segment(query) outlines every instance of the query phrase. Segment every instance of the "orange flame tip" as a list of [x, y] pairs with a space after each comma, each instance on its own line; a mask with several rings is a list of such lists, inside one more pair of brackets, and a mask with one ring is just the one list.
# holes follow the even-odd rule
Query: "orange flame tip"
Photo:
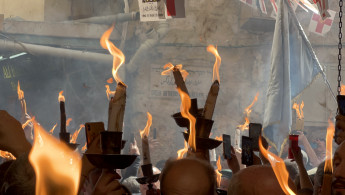
[[215, 140], [222, 141], [223, 141], [223, 140], [222, 136], [217, 136], [216, 135]]
[[65, 143], [61, 142], [48, 133], [33, 119], [34, 129], [35, 132], [34, 135], [35, 136], [33, 145], [31, 150], [29, 154], [29, 160], [34, 169], [36, 177], [36, 194], [52, 194], [54, 191], [54, 194], [77, 194], [78, 192], [80, 178], [81, 172], [81, 160], [80, 155], [69, 148]]
[[49, 132], [50, 134], [54, 134], [53, 133], [57, 125], [57, 122]]
[[114, 96], [115, 92], [116, 91], [111, 91], [109, 85], [105, 85], [106, 91], [107, 99], [110, 100], [110, 96]]
[[215, 56], [216, 59], [213, 67], [213, 77], [212, 81], [213, 83], [216, 79], [220, 83], [219, 69], [221, 64], [221, 58], [216, 47], [212, 45], [210, 45], [207, 47], [207, 51], [211, 53]]
[[20, 86], [20, 82], [18, 81], [17, 89], [18, 99], [20, 100], [24, 99], [24, 93], [21, 89]]
[[17, 158], [15, 157], [11, 154], [12, 153], [5, 151], [1, 151], [0, 149], [0, 157], [8, 160], [14, 160]]
[[177, 159], [182, 159], [184, 156], [188, 151], [188, 145], [186, 141], [184, 143], [184, 148], [177, 151], [177, 155], [178, 155]]
[[81, 151], [84, 152], [87, 150], [87, 143], [85, 141], [85, 145], [82, 147]]
[[119, 77], [118, 75], [118, 71], [121, 66], [125, 61], [125, 57], [121, 50], [116, 47], [109, 39], [112, 32], [114, 28], [114, 25], [111, 27], [106, 31], [105, 31], [100, 40], [100, 43], [103, 48], [108, 50], [109, 52], [113, 57], [113, 64], [112, 73], [116, 83], [121, 83], [125, 86], [126, 86]]
[[179, 70], [183, 78], [183, 80], [187, 80], [186, 79], [189, 74], [186, 70], [183, 69], [183, 65], [181, 64], [179, 64], [175, 66], [173, 64], [169, 63], [167, 64], [162, 68], [167, 69], [167, 70], [162, 71], [161, 75], [170, 75], [168, 74], [172, 71]]
[[275, 175], [278, 181], [280, 186], [284, 192], [285, 194], [294, 195], [296, 194], [290, 188], [288, 184], [289, 176], [289, 174], [287, 170], [284, 162], [283, 159], [280, 158], [274, 154], [268, 151], [264, 148], [262, 144], [262, 139], [260, 135], [259, 140], [259, 145], [260, 151], [263, 155], [270, 163], [274, 172]]
[[304, 117], [303, 109], [304, 107], [304, 103], [302, 100], [302, 103], [300, 105], [296, 103], [294, 103], [292, 108], [296, 111], [296, 114], [299, 119], [303, 119]]
[[184, 92], [179, 88], [177, 88], [178, 91], [180, 95], [181, 100], [181, 104], [180, 108], [182, 117], [189, 119], [190, 127], [189, 126], [190, 133], [188, 141], [189, 146], [195, 151], [196, 151], [196, 133], [195, 129], [196, 119], [192, 114], [190, 114], [189, 110], [191, 106], [191, 101], [189, 95]]
[[341, 86], [341, 95], [345, 95], [345, 85], [343, 83]]
[[245, 123], [243, 125], [239, 125], [238, 127], [241, 131], [248, 130], [249, 128], [249, 124], [250, 122], [249, 117], [252, 111], [252, 108], [257, 101], [258, 99], [259, 93], [257, 93], [252, 102], [247, 108], [245, 108], [244, 112], [246, 115], [245, 119]]
[[72, 121], [72, 118], [68, 118], [66, 122], [66, 126], [68, 127], [69, 126], [71, 121]]
[[59, 92], [58, 101], [61, 102], [65, 102], [65, 98], [63, 94], [63, 91], [61, 91]]
[[140, 134], [141, 138], [148, 137], [150, 132], [150, 128], [152, 124], [152, 116], [148, 111], [147, 114], [148, 119], [146, 125], [144, 129], [140, 131]]
[[112, 84], [114, 82], [113, 78], [109, 78], [107, 81], [107, 83]]
[[335, 127], [332, 121], [328, 120], [329, 125], [327, 129], [326, 140], [326, 157], [324, 169], [324, 172], [328, 173], [332, 173], [333, 169], [332, 160], [332, 142], [335, 130]]
[[77, 129], [71, 137], [71, 138], [70, 142], [74, 144], [76, 143], [78, 136], [81, 130], [84, 126], [82, 123], [79, 128], [80, 129]]
[[220, 156], [219, 155], [217, 162], [217, 170], [215, 171], [217, 176], [217, 186], [219, 187], [220, 186], [222, 174], [219, 172], [223, 169], [222, 168], [220, 160]]

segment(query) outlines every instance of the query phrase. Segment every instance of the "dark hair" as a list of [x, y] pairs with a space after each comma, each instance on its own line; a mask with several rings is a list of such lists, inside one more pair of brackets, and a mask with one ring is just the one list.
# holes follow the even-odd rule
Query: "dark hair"
[[208, 177], [210, 184], [210, 188], [208, 194], [213, 194], [215, 193], [216, 183], [216, 179], [215, 172], [213, 168], [210, 164], [209, 162], [197, 159], [198, 158], [186, 158], [184, 159], [177, 160], [175, 159], [168, 159], [170, 160], [166, 161], [165, 166], [160, 176], [161, 194], [164, 195], [165, 191], [164, 181], [166, 177], [166, 175], [168, 175], [171, 168], [181, 163], [188, 161], [192, 161], [196, 162], [202, 166], [204, 168], [203, 169]]
[[28, 155], [24, 154], [17, 158], [9, 167], [4, 177], [3, 184], [1, 188], [1, 195], [11, 195], [15, 194], [18, 195], [31, 195], [35, 194], [35, 187], [36, 179], [34, 170], [30, 163], [28, 159]]

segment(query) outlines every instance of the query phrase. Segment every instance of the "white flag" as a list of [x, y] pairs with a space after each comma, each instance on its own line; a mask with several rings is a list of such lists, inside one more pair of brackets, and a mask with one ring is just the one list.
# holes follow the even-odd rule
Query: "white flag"
[[264, 136], [272, 143], [274, 143], [278, 151], [279, 151], [282, 144], [287, 137], [291, 128], [292, 118], [291, 100], [303, 91], [306, 87], [310, 85], [316, 75], [323, 71], [307, 38], [292, 8], [289, 4], [288, 0], [279, 0], [279, 8], [276, 20], [272, 47], [271, 56], [271, 73], [268, 87], [263, 126], [264, 128]]

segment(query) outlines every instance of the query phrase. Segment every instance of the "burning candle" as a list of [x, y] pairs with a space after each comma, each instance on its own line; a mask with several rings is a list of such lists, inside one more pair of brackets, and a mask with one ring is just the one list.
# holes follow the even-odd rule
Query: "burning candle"
[[324, 169], [323, 183], [321, 193], [322, 195], [331, 194], [332, 176], [333, 169], [332, 158], [332, 140], [334, 135], [335, 129], [334, 125], [330, 120], [328, 121], [329, 125], [327, 129], [326, 140], [326, 157]]
[[176, 86], [182, 90], [180, 91], [182, 91], [188, 95], [189, 95], [188, 90], [185, 83], [185, 80], [188, 75], [188, 73], [187, 71], [182, 69], [182, 64], [177, 65], [175, 66], [170, 63], [169, 63], [164, 66], [164, 69], [168, 69], [167, 68], [169, 69], [164, 71], [160, 74], [163, 75], [168, 75], [169, 72], [172, 71], [174, 76]]
[[304, 129], [304, 115], [303, 110], [304, 106], [304, 102], [302, 100], [302, 103], [300, 105], [295, 103], [293, 105], [293, 109], [295, 109], [296, 113], [296, 130], [300, 130], [300, 131]]
[[18, 98], [21, 104], [22, 113], [23, 117], [26, 113], [27, 114], [26, 102], [24, 98], [24, 92], [21, 90], [19, 81], [18, 80], [17, 90]]
[[[115, 80], [117, 84], [116, 91], [114, 97], [110, 98], [108, 114], [108, 131], [122, 132], [126, 100], [126, 86], [119, 77], [117, 73], [122, 64], [125, 62], [125, 57], [121, 50], [116, 47], [109, 39], [112, 32], [115, 26], [110, 27], [102, 36], [100, 40], [100, 43], [103, 48], [108, 50], [113, 57], [113, 64], [112, 73]], [[107, 95], [109, 96], [110, 89], [107, 87]], [[108, 83], [112, 82], [108, 78]]]
[[147, 123], [145, 127], [141, 132], [140, 130], [140, 134], [142, 141], [142, 149], [143, 165], [151, 164], [150, 152], [149, 148], [149, 144], [148, 137], [150, 132], [150, 128], [152, 124], [152, 116], [148, 111], [147, 114], [148, 118]]
[[220, 82], [219, 69], [221, 62], [221, 58], [218, 52], [217, 48], [212, 45], [210, 45], [207, 47], [207, 51], [211, 53], [215, 56], [216, 59], [213, 68], [213, 77], [212, 79], [213, 83], [209, 91], [205, 104], [204, 108], [204, 112], [203, 114], [205, 119], [213, 120], [212, 119], [218, 95]]
[[59, 93], [58, 100], [60, 104], [60, 122], [61, 126], [60, 127], [60, 131], [61, 133], [65, 133], [67, 132], [66, 129], [66, 121], [65, 104], [65, 97], [63, 95], [63, 91], [60, 91]]

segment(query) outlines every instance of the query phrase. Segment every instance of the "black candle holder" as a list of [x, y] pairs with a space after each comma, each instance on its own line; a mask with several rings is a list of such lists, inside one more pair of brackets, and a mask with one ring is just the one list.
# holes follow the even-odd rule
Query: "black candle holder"
[[66, 132], [60, 132], [59, 135], [60, 141], [64, 142], [65, 143], [73, 150], [74, 150], [80, 145], [78, 144], [70, 143], [70, 133]]
[[100, 137], [101, 147], [102, 153], [100, 154], [89, 154], [87, 153], [85, 154], [89, 161], [95, 166], [99, 168], [108, 169], [122, 169], [126, 168], [132, 164], [135, 160], [137, 156], [138, 155], [125, 155], [121, 154], [121, 150], [124, 148], [126, 141], [122, 140], [122, 132], [102, 131]]
[[141, 168], [143, 173], [143, 177], [135, 179], [140, 184], [148, 184], [149, 190], [152, 189], [153, 185], [152, 184], [158, 181], [160, 174], [153, 174], [152, 164], [148, 164], [146, 165], [142, 165]]

